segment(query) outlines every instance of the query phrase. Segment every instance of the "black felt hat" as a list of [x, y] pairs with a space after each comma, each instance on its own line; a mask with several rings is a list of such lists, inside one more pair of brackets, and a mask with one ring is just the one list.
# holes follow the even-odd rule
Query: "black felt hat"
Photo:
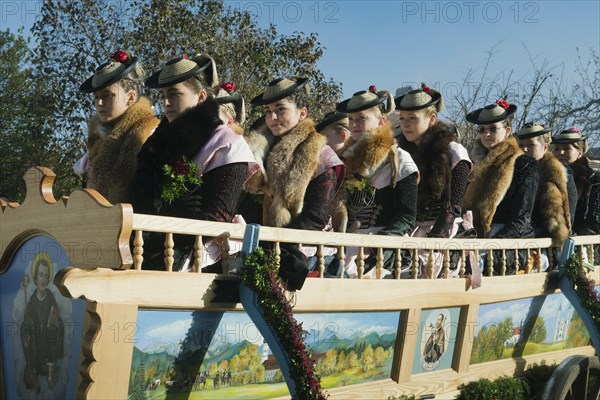
[[579, 129], [573, 127], [562, 131], [557, 135], [552, 138], [551, 144], [567, 144], [576, 143], [582, 141], [584, 141], [588, 138], [580, 132]]
[[533, 122], [529, 122], [524, 125], [516, 134], [518, 139], [527, 139], [535, 137], [540, 136], [546, 133], [551, 132], [551, 129], [542, 124], [538, 124]]
[[119, 50], [112, 55], [109, 61], [105, 62], [96, 69], [93, 75], [82, 84], [79, 89], [84, 92], [91, 93], [101, 90], [119, 81], [131, 71], [135, 66], [137, 62], [137, 57], [134, 57], [125, 51]]
[[328, 127], [333, 124], [338, 123], [346, 127], [349, 127], [349, 122], [347, 114], [336, 111], [332, 111], [325, 115], [321, 122], [316, 125], [316, 129], [318, 132], [322, 132]]
[[498, 100], [496, 103], [470, 112], [466, 115], [466, 121], [479, 125], [491, 124], [508, 119], [516, 112], [518, 106], [510, 104], [503, 100]]
[[433, 89], [426, 87], [422, 87], [422, 88], [410, 91], [404, 95], [397, 97], [395, 100], [397, 110], [411, 111], [423, 109], [439, 103], [442, 99], [441, 93]]
[[295, 93], [305, 86], [308, 81], [308, 78], [293, 77], [291, 78], [279, 78], [270, 82], [264, 92], [260, 94], [251, 100], [251, 104], [256, 105], [263, 105], [270, 104], [289, 96]]
[[204, 55], [198, 55], [191, 59], [186, 57], [178, 57], [170, 60], [165, 64], [163, 68], [152, 74], [145, 82], [145, 86], [152, 88], [160, 88], [174, 85], [199, 74], [209, 68], [211, 68], [211, 73], [207, 75], [209, 79], [206, 83], [210, 86], [214, 86], [214, 77], [216, 74], [216, 67], [211, 57]]
[[387, 102], [387, 106], [384, 111], [384, 114], [389, 114], [394, 108], [394, 99], [390, 92], [386, 90], [380, 90], [379, 92], [373, 84], [368, 90], [365, 90], [354, 93], [352, 97], [341, 102], [337, 105], [336, 110], [342, 113], [352, 113], [362, 111], [379, 105]]

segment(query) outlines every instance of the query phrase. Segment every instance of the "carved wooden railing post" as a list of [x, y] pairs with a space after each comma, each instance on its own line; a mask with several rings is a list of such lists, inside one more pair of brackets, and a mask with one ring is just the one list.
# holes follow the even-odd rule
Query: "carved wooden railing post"
[[137, 316], [137, 306], [120, 304], [102, 304], [90, 302], [86, 302], [84, 318], [84, 331], [82, 341], [80, 371], [76, 399], [126, 399], [128, 395], [129, 380]]

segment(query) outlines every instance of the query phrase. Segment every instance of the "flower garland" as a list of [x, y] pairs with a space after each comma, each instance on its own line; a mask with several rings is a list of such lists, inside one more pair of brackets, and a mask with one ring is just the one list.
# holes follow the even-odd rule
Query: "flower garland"
[[271, 326], [278, 338], [282, 348], [286, 350], [290, 358], [290, 373], [296, 384], [296, 399], [309, 400], [324, 400], [328, 397], [322, 392], [320, 377], [314, 373], [314, 363], [309, 354], [304, 343], [304, 331], [293, 315], [293, 310], [284, 293], [285, 285], [279, 278], [277, 274], [277, 262], [274, 254], [267, 254], [259, 247], [250, 254], [244, 256], [244, 267], [241, 272], [242, 280], [247, 287], [256, 293], [259, 306], [266, 321]]
[[161, 198], [169, 203], [171, 203], [178, 198], [190, 191], [187, 185], [200, 185], [203, 181], [196, 176], [197, 167], [195, 163], [189, 162], [185, 159], [177, 161], [172, 165], [166, 164], [163, 167], [163, 172], [165, 177], [165, 181], [162, 187]]
[[585, 271], [585, 267], [581, 257], [577, 256], [574, 253], [563, 267], [563, 274], [574, 284], [576, 293], [580, 299], [581, 303], [590, 314], [598, 330], [600, 330], [600, 295], [595, 289], [595, 280], [589, 279]]

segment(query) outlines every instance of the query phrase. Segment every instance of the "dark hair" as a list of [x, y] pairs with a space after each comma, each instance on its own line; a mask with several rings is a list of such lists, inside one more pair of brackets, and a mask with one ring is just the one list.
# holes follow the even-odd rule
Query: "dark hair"
[[512, 116], [510, 117], [498, 122], [501, 122], [505, 128], [512, 127], [512, 122], [513, 118]]
[[194, 76], [182, 82], [185, 86], [191, 89], [196, 92], [203, 90], [205, 90], [211, 98], [215, 94], [210, 91], [206, 82], [205, 74], [201, 73]]
[[33, 271], [33, 281], [36, 285], [37, 287], [37, 277], [40, 265], [41, 266], [43, 266], [49, 269], [47, 270], [50, 271], [50, 266], [47, 260], [43, 258], [40, 258], [34, 266]]
[[308, 111], [309, 105], [309, 99], [310, 89], [308, 84], [305, 84], [304, 86], [294, 93], [286, 97], [289, 101], [296, 104], [297, 108], [306, 108]]

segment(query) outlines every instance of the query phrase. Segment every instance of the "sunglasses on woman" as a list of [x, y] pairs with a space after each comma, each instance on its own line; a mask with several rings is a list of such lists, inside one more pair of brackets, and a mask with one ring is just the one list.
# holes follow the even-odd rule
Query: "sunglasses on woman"
[[495, 134], [498, 130], [505, 128], [504, 126], [494, 126], [496, 125], [489, 127], [478, 126], [477, 131], [479, 134], [484, 134], [489, 131], [491, 134]]

